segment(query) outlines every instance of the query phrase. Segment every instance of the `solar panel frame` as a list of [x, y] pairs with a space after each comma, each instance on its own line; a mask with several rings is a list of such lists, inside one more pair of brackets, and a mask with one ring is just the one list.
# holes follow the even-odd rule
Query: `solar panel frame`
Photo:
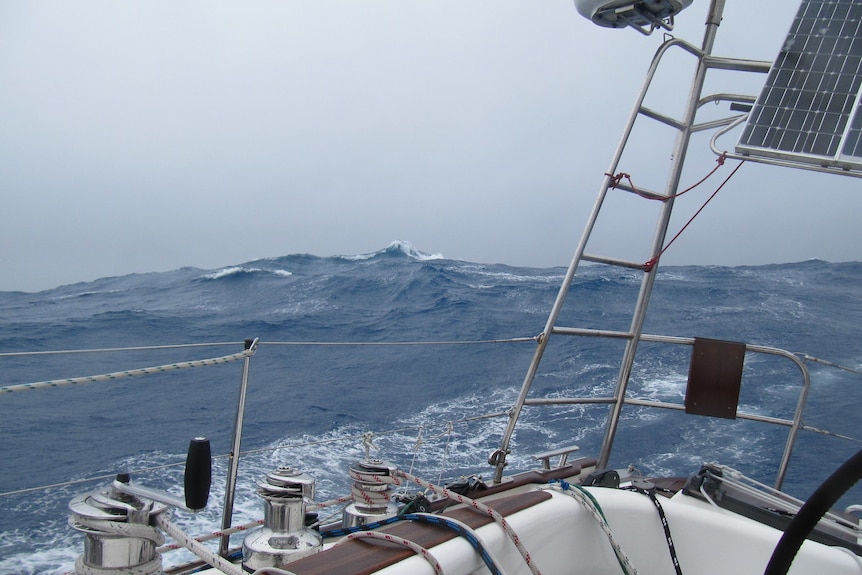
[[862, 169], [862, 56], [862, 0], [803, 0], [784, 43], [768, 75], [765, 85], [748, 118], [736, 148], [739, 154], [783, 159], [845, 169]]

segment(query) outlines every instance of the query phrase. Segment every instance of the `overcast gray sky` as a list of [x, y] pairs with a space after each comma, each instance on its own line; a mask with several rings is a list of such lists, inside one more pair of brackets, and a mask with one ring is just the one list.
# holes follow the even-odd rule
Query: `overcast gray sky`
[[[421, 250], [476, 262], [537, 266], [567, 265], [644, 72], [662, 36], [598, 28], [579, 16], [570, 0], [267, 0], [27, 1], [0, 0], [0, 194], [2, 205], [0, 290], [38, 290], [100, 277], [194, 266], [210, 269], [264, 257], [306, 252], [321, 256], [373, 252], [400, 238]], [[862, 191], [859, 180], [784, 171], [747, 164], [665, 257], [664, 263], [752, 264], [820, 258], [835, 261], [860, 260]], [[787, 0], [729, 0], [716, 53], [770, 60], [777, 54], [797, 6]], [[708, 1], [699, 0], [678, 18], [675, 34], [699, 44]], [[626, 222], [598, 235], [597, 251], [616, 256], [617, 237], [633, 238]], [[666, 174], [667, 163], [634, 161], [624, 167], [638, 182]], [[721, 180], [679, 206], [678, 227]], [[692, 164], [692, 181], [712, 165], [710, 160]], [[635, 230], [643, 210], [623, 207]]]

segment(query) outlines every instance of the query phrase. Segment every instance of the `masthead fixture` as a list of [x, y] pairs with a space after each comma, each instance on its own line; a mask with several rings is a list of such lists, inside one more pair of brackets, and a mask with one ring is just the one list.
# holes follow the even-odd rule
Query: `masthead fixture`
[[631, 27], [646, 35], [658, 28], [673, 30], [673, 16], [691, 4], [693, 0], [574, 0], [576, 8], [581, 15], [601, 26], [613, 28]]

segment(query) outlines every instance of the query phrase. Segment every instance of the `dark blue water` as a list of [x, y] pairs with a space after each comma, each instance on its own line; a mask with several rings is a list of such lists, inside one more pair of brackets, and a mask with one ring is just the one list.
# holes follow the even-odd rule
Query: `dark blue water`
[[[368, 256], [321, 258], [302, 254], [251, 262], [219, 270], [182, 269], [171, 272], [107, 278], [36, 293], [0, 292], [0, 353], [220, 342], [225, 346], [144, 352], [0, 357], [1, 387], [221, 356], [240, 351], [247, 337], [263, 341], [251, 362], [243, 450], [237, 520], [260, 516], [252, 482], [282, 462], [300, 467], [318, 477], [319, 499], [345, 493], [347, 464], [363, 455], [359, 434], [374, 430], [378, 454], [435, 481], [474, 471], [492, 473], [483, 463], [497, 446], [506, 421], [496, 418], [446, 427], [448, 421], [508, 409], [516, 397], [535, 345], [531, 342], [488, 342], [531, 337], [541, 332], [564, 271], [480, 264], [429, 257], [402, 243]], [[0, 493], [181, 461], [190, 437], [208, 435], [216, 454], [228, 453], [243, 362], [166, 374], [0, 395]], [[862, 363], [862, 263], [809, 262], [755, 267], [673, 267], [660, 270], [645, 332], [669, 335], [712, 337], [785, 348], [858, 369]], [[626, 408], [613, 465], [635, 464], [646, 473], [690, 474], [705, 460], [718, 460], [771, 484], [787, 432], [760, 424], [708, 419], [671, 412]], [[80, 538], [65, 525], [67, 501], [73, 496], [105, 484], [105, 480], [0, 498], [0, 573], [68, 572], [81, 548]], [[536, 396], [610, 395], [615, 380], [620, 344], [558, 337], [553, 339], [535, 384]], [[577, 442], [585, 454], [596, 454], [604, 424], [605, 407], [528, 408], [514, 442], [512, 471], [532, 466], [531, 453]], [[588, 267], [579, 276], [559, 324], [626, 330], [641, 273]], [[805, 423], [849, 436], [860, 436], [862, 378], [853, 373], [812, 363], [813, 383]], [[792, 415], [799, 389], [798, 371], [786, 361], [748, 355], [741, 409], [784, 418]], [[682, 402], [691, 348], [643, 344], [633, 372], [630, 396]], [[803, 498], [859, 445], [808, 432], [799, 440], [785, 488]], [[224, 476], [217, 475], [210, 509], [198, 517], [176, 517], [196, 533], [216, 528]], [[171, 488], [181, 480], [182, 467], [136, 472], [136, 481], [159, 488]], [[433, 345], [351, 345], [356, 343], [439, 342]], [[216, 474], [224, 472], [225, 459], [216, 459]], [[862, 502], [862, 493], [853, 493], [847, 502]], [[312, 342], [349, 345], [298, 345]]]

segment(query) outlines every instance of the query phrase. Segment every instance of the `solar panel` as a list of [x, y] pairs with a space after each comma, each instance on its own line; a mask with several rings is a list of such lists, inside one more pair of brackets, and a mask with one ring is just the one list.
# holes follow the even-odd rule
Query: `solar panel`
[[859, 99], [862, 82], [862, 2], [858, 0], [803, 0], [784, 44], [768, 75], [766, 83], [751, 112], [737, 146], [737, 152], [748, 155], [774, 157], [848, 169], [862, 169], [862, 104]]

